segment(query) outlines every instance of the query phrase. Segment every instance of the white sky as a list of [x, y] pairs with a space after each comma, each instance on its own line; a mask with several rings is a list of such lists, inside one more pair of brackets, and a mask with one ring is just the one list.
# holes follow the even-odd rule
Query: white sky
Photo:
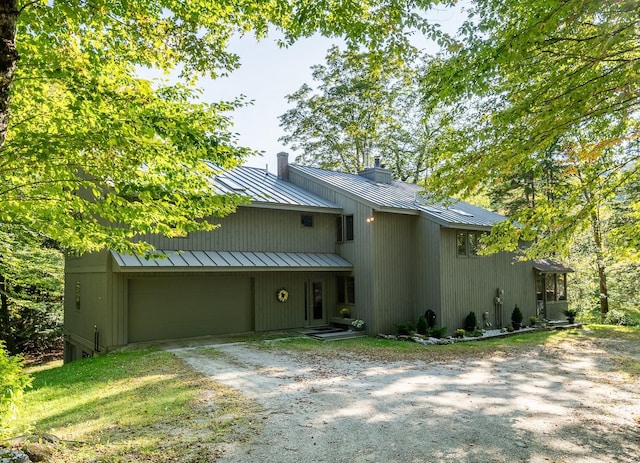
[[[204, 79], [198, 83], [204, 92], [203, 100], [210, 102], [232, 99], [242, 94], [249, 100], [253, 100], [253, 104], [232, 113], [234, 124], [234, 131], [239, 134], [238, 140], [240, 145], [264, 152], [264, 156], [258, 156], [247, 159], [246, 165], [263, 168], [267, 165], [271, 172], [276, 172], [276, 154], [281, 151], [289, 151], [291, 162], [297, 154], [277, 141], [284, 133], [280, 127], [278, 117], [289, 109], [285, 96], [297, 90], [304, 83], [316, 86], [311, 77], [310, 66], [323, 63], [327, 50], [338, 41], [319, 37], [315, 37], [301, 40], [288, 48], [279, 48], [273, 40], [266, 39], [257, 43], [252, 36], [233, 40], [230, 49], [240, 56], [241, 67], [228, 76], [214, 80]], [[429, 15], [448, 32], [453, 33], [461, 24], [463, 16], [459, 11], [447, 10], [433, 11]], [[424, 38], [416, 37], [416, 42], [428, 46]], [[428, 50], [434, 54], [437, 48], [431, 43]]]

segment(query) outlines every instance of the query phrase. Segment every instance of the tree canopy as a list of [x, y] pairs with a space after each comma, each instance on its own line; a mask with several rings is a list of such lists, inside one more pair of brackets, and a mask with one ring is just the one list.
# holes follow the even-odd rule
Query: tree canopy
[[553, 250], [565, 253], [573, 232], [583, 224], [588, 224], [592, 213], [638, 173], [640, 81], [640, 2], [633, 0], [549, 0], [530, 2], [514, 0], [474, 0], [467, 20], [460, 29], [459, 44], [451, 47], [430, 67], [423, 80], [423, 93], [426, 98], [451, 106], [460, 113], [456, 130], [448, 140], [435, 172], [429, 179], [429, 187], [444, 196], [455, 194], [466, 195], [490, 185], [498, 185], [515, 176], [526, 178], [550, 159], [561, 169], [560, 173], [567, 181], [552, 194], [540, 195], [539, 200], [513, 217], [520, 225], [509, 233], [513, 247], [520, 238], [533, 239], [542, 230], [548, 239], [538, 241], [531, 253]]
[[400, 59], [392, 54], [344, 50], [335, 46], [328, 51], [325, 64], [311, 67], [315, 88], [306, 83], [286, 98], [295, 106], [280, 117], [281, 125], [288, 133], [280, 139], [299, 153], [295, 161], [309, 165], [354, 173], [373, 164], [374, 157], [380, 157], [398, 179], [417, 183], [424, 180], [438, 146], [436, 141], [453, 121], [449, 112], [424, 107], [419, 90], [418, 77], [429, 57], [420, 52], [406, 53]]
[[[324, 2], [271, 0], [262, 2], [239, 0], [217, 1], [73, 0], [7, 0], [0, 5], [0, 169], [0, 223], [22, 226], [56, 240], [64, 245], [84, 252], [105, 247], [143, 252], [149, 246], [131, 239], [144, 232], [178, 236], [193, 230], [212, 228], [206, 217], [228, 214], [241, 200], [237, 197], [215, 195], [209, 183], [217, 168], [237, 165], [250, 151], [237, 146], [228, 112], [245, 103], [241, 100], [211, 104], [197, 103], [197, 87], [193, 86], [199, 76], [227, 74], [240, 64], [238, 57], [226, 50], [229, 39], [235, 34], [253, 33], [261, 39], [272, 27], [282, 32], [284, 44], [318, 32], [328, 36], [344, 36], [348, 44], [400, 50], [407, 46], [407, 30], [432, 31], [432, 27], [420, 13], [433, 2], [420, 0]], [[175, 83], [150, 82], [138, 76], [144, 67], [179, 72], [181, 80]]]

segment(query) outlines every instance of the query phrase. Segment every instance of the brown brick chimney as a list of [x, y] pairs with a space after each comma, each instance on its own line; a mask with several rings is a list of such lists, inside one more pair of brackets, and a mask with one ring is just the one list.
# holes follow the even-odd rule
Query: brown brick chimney
[[288, 180], [288, 166], [289, 168], [288, 159], [288, 153], [284, 152], [278, 152], [277, 155], [277, 177], [284, 180]]

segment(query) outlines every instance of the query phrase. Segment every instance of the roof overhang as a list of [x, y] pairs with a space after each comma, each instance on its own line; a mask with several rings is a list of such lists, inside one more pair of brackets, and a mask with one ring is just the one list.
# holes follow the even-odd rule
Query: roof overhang
[[157, 251], [166, 257], [152, 258], [110, 251], [115, 263], [114, 272], [250, 272], [263, 271], [352, 271], [353, 265], [336, 254], [326, 253], [261, 252], [219, 251]]
[[559, 263], [550, 259], [533, 259], [533, 268], [541, 273], [567, 273], [574, 272], [574, 270]]
[[339, 214], [343, 213], [343, 209], [337, 207], [333, 208], [320, 206], [314, 206], [294, 205], [279, 203], [252, 201], [252, 202], [238, 206], [241, 207], [246, 207], [266, 209], [288, 210], [292, 211], [314, 213]]

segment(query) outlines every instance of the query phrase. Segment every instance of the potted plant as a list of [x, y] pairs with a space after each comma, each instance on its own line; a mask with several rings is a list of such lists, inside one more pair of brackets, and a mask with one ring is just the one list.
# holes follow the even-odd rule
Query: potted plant
[[569, 324], [573, 324], [575, 320], [575, 316], [577, 315], [577, 311], [574, 309], [570, 309], [568, 308], [563, 310], [563, 314], [567, 317], [567, 320]]
[[516, 304], [513, 310], [511, 318], [512, 324], [514, 330], [519, 330], [521, 327], [521, 325], [523, 318], [522, 312], [520, 310], [517, 304]]
[[340, 309], [340, 314], [344, 319], [349, 318], [350, 318], [351, 314], [351, 312], [349, 308], [347, 307], [345, 307]]
[[364, 331], [365, 329], [365, 322], [362, 320], [361, 320], [357, 319], [359, 320], [354, 320], [351, 324], [355, 332], [356, 331]]

